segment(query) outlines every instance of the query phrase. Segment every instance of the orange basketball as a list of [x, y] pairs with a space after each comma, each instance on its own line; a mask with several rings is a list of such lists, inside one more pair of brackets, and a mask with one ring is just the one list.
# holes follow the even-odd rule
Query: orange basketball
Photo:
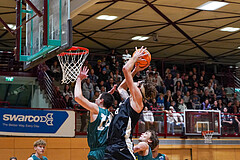
[[[145, 50], [145, 54], [147, 55], [145, 55], [141, 58], [146, 60], [138, 60], [135, 64], [135, 65], [139, 64], [139, 67], [142, 68], [149, 66], [151, 61], [151, 55], [149, 51], [147, 50]], [[134, 55], [136, 51], [135, 51], [132, 56]]]

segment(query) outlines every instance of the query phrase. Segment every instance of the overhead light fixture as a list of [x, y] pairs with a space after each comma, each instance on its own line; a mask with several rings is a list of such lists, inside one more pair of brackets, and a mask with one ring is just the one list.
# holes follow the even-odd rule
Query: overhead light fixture
[[[10, 29], [15, 30], [16, 29], [16, 25], [12, 24], [7, 24]], [[2, 27], [5, 29], [6, 29], [6, 27]]]
[[132, 40], [136, 40], [143, 41], [149, 39], [149, 37], [143, 36], [136, 36], [132, 38]]
[[207, 2], [202, 5], [198, 7], [197, 8], [197, 9], [202, 10], [206, 10], [210, 11], [218, 9], [224, 6], [230, 4], [226, 2], [214, 1], [209, 1]]
[[236, 49], [240, 49], [240, 45], [239, 47]]
[[219, 30], [221, 31], [234, 32], [240, 30], [240, 28], [228, 27], [226, 27]]
[[115, 16], [103, 15], [102, 15], [99, 16], [95, 19], [104, 20], [113, 20], [119, 17]]

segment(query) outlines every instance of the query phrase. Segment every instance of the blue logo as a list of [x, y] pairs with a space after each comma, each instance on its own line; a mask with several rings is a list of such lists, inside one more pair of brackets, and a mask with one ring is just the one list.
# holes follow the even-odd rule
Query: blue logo
[[62, 111], [42, 110], [20, 109], [18, 109], [0, 108], [0, 132], [12, 132], [33, 133], [56, 133], [69, 116], [67, 112], [66, 111]]

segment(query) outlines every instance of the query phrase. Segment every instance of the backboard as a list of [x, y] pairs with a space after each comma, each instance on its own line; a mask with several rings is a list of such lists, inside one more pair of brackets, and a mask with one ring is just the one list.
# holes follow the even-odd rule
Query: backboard
[[202, 131], [207, 131], [211, 130], [214, 131], [213, 135], [221, 135], [221, 112], [216, 110], [185, 110], [184, 113], [185, 134], [186, 135], [202, 135]]
[[42, 14], [42, 16], [36, 15], [36, 9], [26, 1], [26, 9], [22, 7], [22, 0], [21, 0], [21, 4], [16, 6], [18, 11], [19, 9], [19, 13], [17, 16], [18, 22], [19, 20], [19, 25], [22, 25], [22, 16], [26, 15], [26, 21], [28, 21], [26, 24], [26, 29], [25, 46], [21, 46], [22, 44], [22, 31], [21, 27], [18, 35], [20, 40], [19, 45], [19, 60], [24, 61], [25, 65], [24, 66], [24, 70], [27, 70], [31, 68], [40, 63], [40, 61], [45, 61], [51, 58], [64, 51], [72, 46], [72, 26], [70, 16], [70, 0], [29, 0]]

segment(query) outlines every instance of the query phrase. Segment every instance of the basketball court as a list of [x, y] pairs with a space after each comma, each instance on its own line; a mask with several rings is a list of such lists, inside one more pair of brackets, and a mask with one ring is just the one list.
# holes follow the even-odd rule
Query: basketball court
[[[56, 0], [1, 0], [0, 5], [1, 10], [0, 49], [1, 53], [12, 52], [16, 61], [22, 62], [24, 71], [27, 72], [42, 63], [57, 56], [63, 73], [62, 83], [74, 82], [85, 59], [94, 59], [94, 56], [102, 56], [111, 53], [114, 49], [117, 56], [121, 56], [127, 49], [131, 54], [135, 47], [146, 46], [152, 57], [152, 61], [160, 68], [164, 65], [160, 63], [171, 61], [174, 65], [183, 62], [189, 67], [195, 63], [216, 65], [214, 64], [228, 65], [237, 64], [240, 60], [239, 52], [240, 26], [240, 0], [223, 1], [223, 6], [215, 10], [206, 10], [197, 8], [208, 1], [204, 0], [195, 1], [189, 0], [184, 1], [174, 0]], [[160, 144], [159, 152], [167, 154], [171, 160], [218, 160], [222, 159], [237, 160], [240, 156], [240, 137], [222, 137], [221, 122], [221, 113], [217, 111], [195, 110], [185, 110], [184, 115], [184, 138], [176, 137], [159, 138]], [[47, 158], [52, 159], [66, 160], [81, 159], [85, 160], [89, 151], [85, 137], [67, 138], [72, 136], [67, 135], [63, 138], [54, 138], [46, 137], [48, 144]], [[0, 158], [8, 159], [10, 154], [18, 155], [19, 159], [32, 152], [32, 143], [37, 137], [16, 137], [1, 137]], [[136, 138], [133, 143], [138, 143]]]

